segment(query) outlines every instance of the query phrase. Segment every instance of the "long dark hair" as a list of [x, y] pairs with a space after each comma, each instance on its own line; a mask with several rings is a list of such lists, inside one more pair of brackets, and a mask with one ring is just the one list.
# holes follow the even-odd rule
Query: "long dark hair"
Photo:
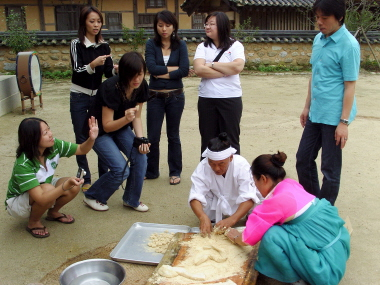
[[124, 54], [121, 58], [119, 62], [119, 66], [118, 70], [119, 76], [119, 83], [120, 87], [125, 89], [126, 91], [129, 87], [130, 83], [133, 78], [143, 70], [145, 76], [146, 72], [146, 64], [141, 54], [137, 52], [133, 51], [134, 52], [129, 52]]
[[38, 159], [40, 155], [47, 156], [52, 152], [52, 148], [46, 148], [43, 154], [40, 154], [39, 149], [39, 145], [41, 137], [41, 121], [47, 125], [46, 121], [39, 118], [31, 117], [30, 118], [26, 118], [22, 120], [19, 126], [18, 131], [18, 139], [19, 145], [16, 151], [16, 157], [20, 157], [23, 152], [29, 160]]
[[261, 175], [268, 176], [274, 181], [278, 182], [284, 179], [286, 175], [286, 172], [283, 166], [288, 156], [283, 152], [279, 152], [273, 155], [269, 154], [264, 154], [257, 157], [253, 162], [251, 168], [252, 174], [256, 179], [260, 179]]
[[[80, 13], [79, 21], [78, 36], [79, 39], [82, 44], [84, 44], [85, 37], [86, 33], [86, 20], [88, 16], [91, 12], [94, 12], [98, 14], [100, 18], [102, 24], [102, 26], [104, 22], [103, 17], [100, 11], [94, 6], [87, 6], [83, 7]], [[95, 37], [96, 44], [103, 40], [103, 38], [101, 34], [101, 29], [102, 27], [99, 28], [99, 32]]]
[[219, 152], [224, 150], [230, 147], [231, 145], [230, 139], [227, 134], [228, 133], [222, 132], [216, 137], [210, 140], [208, 144], [208, 149], [214, 152]]
[[[206, 17], [205, 22], [206, 24], [208, 20], [211, 17], [215, 16], [219, 41], [219, 46], [216, 48], [228, 49], [235, 41], [231, 36], [231, 25], [228, 16], [223, 12], [218, 12], [218, 11], [210, 14]], [[213, 43], [212, 39], [206, 36], [206, 39], [204, 43], [205, 47], [209, 46], [210, 45], [211, 47], [211, 43]]]
[[173, 25], [173, 33], [170, 37], [171, 44], [170, 45], [170, 49], [173, 50], [177, 49], [180, 43], [180, 39], [178, 35], [178, 22], [174, 14], [168, 10], [164, 10], [157, 13], [154, 18], [154, 41], [156, 45], [162, 47], [162, 43], [161, 38], [157, 30], [157, 25], [160, 20], [167, 24], [172, 25]]

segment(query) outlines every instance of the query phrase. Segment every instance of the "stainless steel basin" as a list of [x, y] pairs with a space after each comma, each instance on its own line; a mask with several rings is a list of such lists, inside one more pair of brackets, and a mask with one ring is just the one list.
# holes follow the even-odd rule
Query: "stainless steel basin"
[[120, 285], [124, 281], [126, 273], [124, 268], [118, 263], [114, 261], [106, 259], [90, 259], [82, 261], [73, 264], [68, 267], [61, 273], [59, 281], [61, 285]]

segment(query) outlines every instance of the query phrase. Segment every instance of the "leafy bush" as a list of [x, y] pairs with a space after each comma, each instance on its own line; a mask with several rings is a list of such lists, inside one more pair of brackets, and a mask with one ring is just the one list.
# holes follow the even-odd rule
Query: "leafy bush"
[[291, 71], [310, 70], [310, 66], [300, 67], [302, 66], [293, 66], [289, 65], [289, 66], [279, 64], [281, 65], [259, 65], [257, 68], [258, 71], [263, 72], [289, 72]]
[[132, 30], [124, 26], [123, 27], [123, 38], [128, 42], [131, 44], [133, 50], [136, 51], [137, 51], [139, 47], [140, 47], [144, 48], [146, 40], [145, 31], [145, 29], [143, 28], [137, 29], [135, 28]]
[[[253, 27], [252, 23], [251, 22], [251, 18], [247, 18], [249, 19], [244, 20], [243, 24], [239, 25], [236, 29], [234, 33], [234, 35], [235, 39], [240, 41], [243, 42], [252, 42], [254, 37], [259, 29], [258, 27]], [[249, 30], [254, 30], [254, 32], [252, 33], [248, 33], [247, 31]]]
[[57, 70], [56, 71], [50, 72], [51, 71], [46, 71], [42, 72], [42, 74], [43, 78], [48, 79], [58, 80], [59, 79], [67, 79], [71, 78], [72, 74], [72, 70], [61, 71]]
[[[8, 29], [5, 35], [5, 44], [9, 47], [17, 54], [22, 51], [27, 51], [33, 47], [33, 42], [36, 38], [34, 31], [29, 31], [23, 28], [20, 24], [19, 14], [14, 13], [11, 9], [9, 14], [6, 18]], [[25, 9], [22, 9], [23, 14]]]
[[368, 71], [379, 72], [380, 72], [380, 68], [377, 62], [375, 61], [371, 61], [367, 60], [367, 61], [361, 63], [361, 68], [362, 68]]

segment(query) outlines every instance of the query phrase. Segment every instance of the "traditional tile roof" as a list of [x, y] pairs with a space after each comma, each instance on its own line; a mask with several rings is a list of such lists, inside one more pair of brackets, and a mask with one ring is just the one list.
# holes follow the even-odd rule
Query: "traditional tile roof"
[[[243, 34], [243, 38], [238, 40], [243, 42], [262, 43], [312, 43], [313, 40], [318, 31], [303, 31], [263, 30], [256, 31], [249, 30], [245, 31], [241, 31], [238, 33]], [[61, 32], [37, 32], [36, 35], [35, 46], [41, 46], [70, 45], [71, 40], [77, 37], [77, 31], [63, 31]], [[198, 43], [204, 41], [205, 37], [204, 30], [184, 29], [178, 32], [180, 38], [189, 43], [193, 42]], [[105, 41], [113, 44], [126, 43], [130, 41], [123, 38], [123, 34], [122, 31], [101, 31]], [[380, 31], [371, 31], [366, 34], [370, 43], [373, 44], [380, 44]], [[7, 45], [4, 39], [5, 33], [0, 31], [0, 48]], [[146, 30], [145, 32], [146, 38], [153, 38], [153, 30]], [[362, 35], [359, 39], [361, 43], [368, 43]], [[232, 29], [232, 35], [234, 35], [236, 31]], [[131, 34], [135, 33], [132, 29]]]
[[289, 7], [311, 7], [315, 1], [316, 0], [231, 0], [228, 2], [234, 2], [238, 6], [244, 6], [248, 5], [253, 6], [268, 6]]
[[[265, 6], [286, 7], [299, 7], [307, 8], [312, 6], [315, 0], [227, 0], [225, 1], [228, 5], [237, 7], [250, 6]], [[208, 1], [200, 0], [185, 0], [181, 5], [182, 10], [186, 12], [189, 16], [193, 13], [196, 12], [199, 7], [205, 4]]]

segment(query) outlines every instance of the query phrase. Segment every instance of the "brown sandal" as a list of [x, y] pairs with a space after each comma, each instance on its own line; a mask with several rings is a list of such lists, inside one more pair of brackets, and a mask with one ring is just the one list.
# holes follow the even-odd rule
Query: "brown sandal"
[[75, 222], [75, 220], [73, 216], [72, 219], [73, 220], [66, 222], [61, 219], [67, 218], [66, 214], [63, 214], [59, 217], [55, 218], [47, 216], [45, 219], [48, 221], [55, 221], [65, 224], [71, 224]]
[[[45, 238], [50, 236], [50, 233], [46, 233], [46, 227], [38, 227], [32, 228], [26, 227], [26, 231], [30, 233], [33, 237], [38, 238]], [[45, 234], [46, 235], [42, 235], [34, 233], [35, 232], [32, 232], [36, 230], [44, 230]]]

